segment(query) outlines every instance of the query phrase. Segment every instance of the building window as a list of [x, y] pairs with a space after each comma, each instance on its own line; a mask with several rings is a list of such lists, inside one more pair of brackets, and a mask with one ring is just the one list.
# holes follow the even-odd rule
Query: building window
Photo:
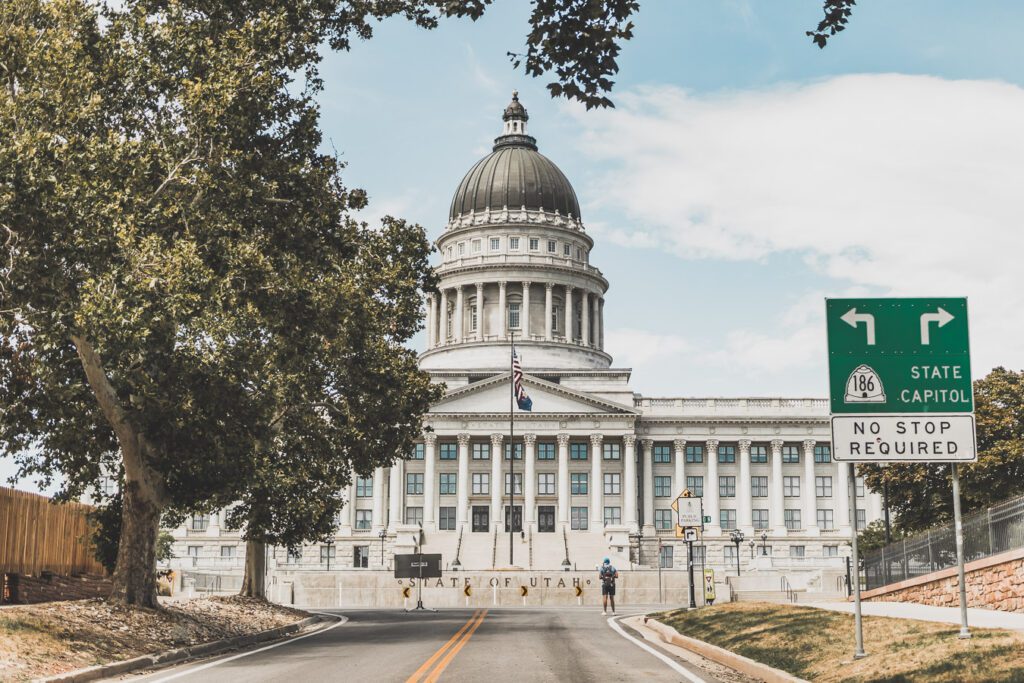
[[733, 529], [737, 528], [736, 519], [736, 510], [732, 509], [722, 509], [720, 512], [720, 525], [722, 529]]
[[665, 545], [660, 547], [659, 562], [659, 566], [663, 569], [672, 569], [674, 560], [673, 553], [674, 547], [670, 545]]
[[457, 444], [453, 443], [441, 443], [439, 449], [439, 460], [457, 460]]
[[866, 526], [866, 510], [862, 509], [856, 509], [856, 531], [862, 531]]
[[456, 508], [454, 507], [444, 506], [439, 508], [439, 530], [449, 530], [454, 531], [456, 528]]
[[822, 530], [834, 530], [834, 525], [833, 510], [829, 509], [818, 509], [816, 513], [817, 517], [817, 526]]
[[469, 309], [470, 313], [470, 331], [476, 332], [478, 328], [478, 312], [477, 307], [475, 303], [470, 303]]
[[720, 445], [718, 448], [718, 462], [728, 464], [737, 462], [736, 461], [735, 447], [730, 445]]
[[472, 446], [472, 459], [477, 460], [490, 460], [490, 444], [484, 443], [474, 443]]
[[805, 557], [805, 546], [800, 545], [798, 546], [789, 546], [790, 558], [801, 558]]
[[519, 250], [520, 246], [520, 237], [509, 237], [509, 249], [514, 251]]
[[671, 463], [671, 450], [669, 446], [665, 445], [655, 445], [653, 448], [653, 463]]
[[798, 530], [802, 528], [801, 523], [801, 513], [800, 509], [786, 509], [784, 512], [784, 519], [787, 530]]
[[472, 473], [472, 495], [487, 495], [490, 493], [489, 480], [489, 473]]
[[656, 509], [654, 512], [654, 520], [655, 528], [661, 530], [673, 529], [673, 511], [670, 509]]
[[586, 495], [588, 492], [588, 473], [570, 473], [570, 486], [572, 495]]
[[759, 530], [769, 529], [769, 513], [768, 509], [752, 509], [752, 525], [754, 529]]
[[372, 497], [373, 493], [373, 477], [363, 477], [357, 477], [356, 488], [356, 497]]
[[865, 497], [865, 489], [864, 478], [860, 476], [855, 478], [855, 493], [856, 497], [861, 498]]
[[555, 444], [551, 443], [537, 443], [537, 460], [555, 460]]
[[439, 495], [455, 495], [457, 491], [457, 473], [441, 473], [439, 476]]
[[221, 545], [220, 548], [220, 554], [221, 558], [231, 558], [235, 557], [236, 547], [228, 545]]
[[687, 483], [686, 487], [690, 492], [693, 497], [703, 497], [703, 476], [686, 476]]
[[481, 252], [482, 244], [481, 240], [477, 239], [472, 240], [472, 253], [476, 254]]
[[449, 305], [446, 311], [446, 338], [451, 338], [453, 334], [453, 319], [454, 311], [453, 307]]
[[603, 460], [620, 460], [621, 458], [620, 444], [616, 443], [603, 443]]
[[353, 546], [353, 566], [356, 568], [368, 568], [369, 560], [369, 546], [367, 545]]
[[588, 507], [579, 507], [573, 506], [571, 509], [571, 530], [588, 530]]
[[372, 510], [362, 510], [356, 509], [356, 523], [355, 528], [358, 530], [370, 530], [372, 523]]
[[465, 253], [465, 243], [460, 242], [458, 245], [458, 255], [462, 257]]
[[496, 251], [500, 249], [500, 238], [490, 238], [490, 248], [492, 251]]
[[621, 475], [618, 473], [604, 473], [604, 495], [621, 495]]
[[[514, 443], [515, 460], [523, 460], [523, 451], [524, 443]], [[510, 452], [512, 451], [511, 444], [504, 444], [504, 459], [509, 461], [510, 457]]]
[[554, 473], [538, 473], [538, 495], [554, 495], [556, 483]]
[[549, 240], [547, 243], [547, 249], [548, 253], [552, 253], [552, 254], [556, 253], [556, 242], [553, 240]]
[[421, 444], [415, 444], [411, 455], [409, 459], [414, 460], [424, 460], [424, 455], [425, 449], [424, 444], [420, 443]]
[[327, 564], [336, 559], [336, 546], [332, 545], [320, 545], [320, 564]]
[[768, 461], [768, 454], [767, 447], [763, 445], [752, 445], [750, 448], [750, 462], [753, 464], [766, 464]]
[[[514, 473], [515, 489], [514, 495], [522, 495], [522, 473], [517, 472]], [[510, 478], [513, 473], [505, 473], [504, 479], [505, 481], [505, 495], [512, 495], [510, 488]]]
[[723, 545], [724, 556], [724, 560], [726, 561], [727, 566], [735, 566], [737, 555], [737, 550], [736, 546], [732, 545]]
[[800, 497], [800, 476], [783, 476], [783, 491], [785, 497]]
[[303, 555], [303, 550], [300, 546], [299, 548], [289, 549], [287, 551], [286, 564], [296, 564], [300, 563]]
[[588, 444], [584, 443], [570, 443], [570, 460], [588, 460]]
[[768, 476], [751, 476], [751, 496], [754, 498], [763, 498], [768, 497]]
[[508, 305], [508, 327], [511, 329], [520, 329], [520, 304], [517, 302], [510, 302]]
[[556, 333], [560, 331], [561, 327], [559, 320], [559, 310], [562, 304], [560, 300], [553, 300], [553, 303], [551, 315], [551, 322], [552, 332]]
[[616, 506], [606, 506], [604, 509], [604, 525], [617, 525], [621, 524], [621, 508]]
[[422, 495], [424, 488], [424, 473], [406, 473], [406, 493], [414, 495]]
[[733, 498], [736, 494], [736, 476], [719, 476], [719, 493], [720, 497]]
[[692, 545], [692, 552], [693, 562], [695, 566], [705, 564], [706, 554], [706, 546], [702, 545]]
[[816, 445], [814, 448], [814, 463], [821, 464], [829, 463], [832, 462], [830, 445]]
[[529, 251], [539, 251], [539, 238], [529, 238]]
[[206, 514], [193, 514], [191, 521], [191, 531], [206, 532], [209, 525], [210, 516]]
[[823, 557], [838, 557], [839, 555], [838, 549], [839, 550], [838, 546], [834, 545], [824, 545], [823, 548]]
[[447, 249], [447, 260], [451, 260], [453, 256], [453, 249], [450, 245]]
[[571, 255], [571, 245], [567, 244], [563, 244], [563, 253], [564, 257], [569, 258]]
[[816, 497], [832, 497], [832, 476], [816, 476], [815, 479]]
[[672, 493], [671, 488], [671, 484], [672, 478], [669, 476], [654, 476], [654, 495], [657, 497], [671, 497]]
[[703, 463], [703, 446], [697, 445], [687, 445], [685, 451], [685, 455], [686, 463]]
[[800, 461], [800, 454], [798, 446], [790, 445], [783, 445], [782, 450], [782, 464], [798, 464]]
[[583, 253], [581, 248], [577, 247], [576, 250], [576, 260], [582, 261], [583, 259]]
[[422, 525], [423, 521], [423, 507], [419, 506], [407, 506], [405, 513], [405, 523], [409, 525]]

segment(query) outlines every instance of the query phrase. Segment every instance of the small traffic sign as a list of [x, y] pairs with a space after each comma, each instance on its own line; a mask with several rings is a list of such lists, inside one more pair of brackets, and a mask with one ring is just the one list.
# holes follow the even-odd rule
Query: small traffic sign
[[712, 519], [711, 516], [703, 516], [703, 522], [706, 523], [706, 524], [711, 523]]
[[696, 529], [691, 527], [687, 527], [684, 531], [683, 537], [685, 542], [696, 542], [698, 539], [698, 534]]
[[702, 527], [702, 499], [695, 497], [687, 497], [682, 495], [671, 505], [677, 512], [677, 525], [684, 528], [689, 527]]
[[833, 457], [839, 462], [970, 462], [977, 460], [974, 415], [954, 415], [914, 414], [910, 415], [837, 415], [832, 417]]
[[971, 413], [973, 408], [969, 346], [967, 302], [965, 298], [904, 299], [875, 298], [871, 299], [826, 299], [831, 409], [832, 414], [917, 413]]

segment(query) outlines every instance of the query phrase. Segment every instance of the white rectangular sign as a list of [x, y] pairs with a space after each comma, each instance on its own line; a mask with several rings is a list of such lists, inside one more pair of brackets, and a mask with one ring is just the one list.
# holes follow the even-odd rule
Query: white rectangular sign
[[681, 527], [691, 527], [702, 528], [702, 511], [701, 498], [691, 497], [680, 497], [678, 500], [678, 525]]
[[918, 414], [903, 415], [833, 415], [832, 420], [832, 453], [834, 460], [842, 462], [972, 462], [977, 459], [974, 418], [971, 414]]

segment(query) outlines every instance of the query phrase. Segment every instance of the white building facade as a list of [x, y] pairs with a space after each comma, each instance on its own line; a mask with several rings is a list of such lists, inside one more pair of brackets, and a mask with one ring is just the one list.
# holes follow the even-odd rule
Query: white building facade
[[[817, 398], [647, 398], [633, 390], [628, 369], [615, 368], [605, 347], [604, 298], [610, 284], [590, 261], [595, 242], [586, 234], [574, 189], [556, 165], [538, 152], [535, 139], [527, 134], [528, 114], [515, 96], [503, 115], [503, 129], [491, 153], [472, 167], [455, 192], [446, 229], [436, 244], [440, 255], [438, 292], [426, 297], [427, 345], [420, 364], [448, 393], [425, 415], [423, 440], [393, 465], [352, 483], [333, 543], [304, 549], [301, 556], [275, 551], [271, 566], [343, 571], [391, 567], [395, 552], [440, 552], [446, 567], [473, 570], [513, 567], [536, 571], [592, 566], [608, 555], [622, 571], [638, 567], [686, 568], [686, 544], [677, 536], [672, 503], [685, 489], [701, 499], [708, 522], [696, 549], [700, 562], [729, 569], [757, 565], [835, 565], [846, 552], [852, 524], [860, 527], [882, 516], [881, 499], [830, 458], [828, 401]], [[222, 532], [216, 516], [193, 520], [176, 532], [182, 567], [240, 570], [244, 548], [236, 534]], [[533, 402], [532, 412], [516, 409], [510, 426], [512, 342], [522, 361], [525, 388]], [[851, 520], [850, 491], [856, 498], [856, 518]], [[736, 530], [745, 538], [737, 547]]]

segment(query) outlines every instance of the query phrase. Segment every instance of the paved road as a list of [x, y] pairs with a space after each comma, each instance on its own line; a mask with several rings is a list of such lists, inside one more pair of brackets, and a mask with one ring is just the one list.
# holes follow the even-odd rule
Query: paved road
[[597, 610], [585, 608], [568, 609], [539, 609], [445, 610], [435, 613], [406, 613], [393, 610], [334, 611], [347, 617], [347, 622], [306, 637], [241, 656], [229, 655], [140, 676], [127, 675], [120, 680], [156, 682], [167, 680], [182, 681], [315, 683], [321, 681], [488, 681], [718, 681], [692, 663], [668, 656], [674, 667], [620, 635]]

